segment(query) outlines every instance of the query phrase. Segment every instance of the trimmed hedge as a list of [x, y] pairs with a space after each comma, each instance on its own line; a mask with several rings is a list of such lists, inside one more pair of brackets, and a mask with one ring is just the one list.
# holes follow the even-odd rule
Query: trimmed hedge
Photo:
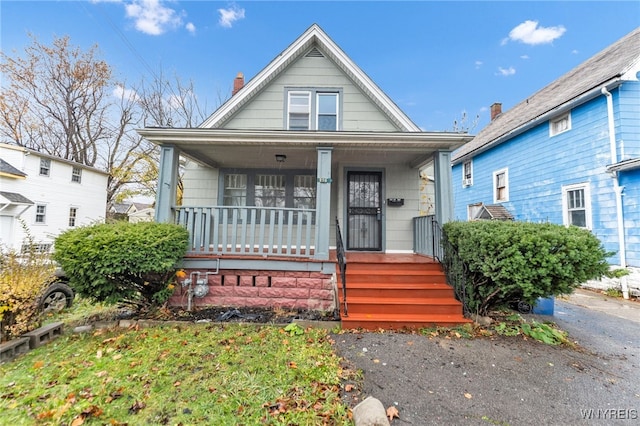
[[182, 227], [173, 224], [146, 222], [136, 223], [118, 222], [82, 227], [66, 231], [56, 238], [54, 257], [68, 276], [70, 284], [79, 294], [95, 301], [116, 302], [147, 306], [164, 302], [171, 292], [169, 286], [176, 273], [176, 266], [186, 252], [188, 241], [188, 231]]
[[[468, 268], [465, 296], [469, 311], [483, 315], [496, 308], [507, 306], [516, 301], [522, 301], [534, 305], [537, 299], [564, 294], [569, 294], [582, 283], [588, 280], [602, 277], [607, 274], [609, 266], [605, 259], [611, 254], [606, 252], [597, 238], [589, 230], [547, 223], [534, 223], [503, 221], [475, 221], [471, 222], [450, 222], [442, 226], [446, 237]], [[444, 255], [451, 256], [450, 252]]]

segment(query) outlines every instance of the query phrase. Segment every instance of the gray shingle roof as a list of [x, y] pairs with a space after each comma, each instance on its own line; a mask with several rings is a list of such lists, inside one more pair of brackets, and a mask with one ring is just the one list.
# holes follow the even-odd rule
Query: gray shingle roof
[[479, 153], [504, 137], [508, 139], [509, 134], [516, 135], [518, 130], [549, 112], [595, 89], [619, 79], [627, 72], [637, 66], [640, 59], [640, 26], [627, 35], [570, 71], [536, 93], [516, 105], [511, 109], [502, 113], [481, 130], [474, 139], [453, 153], [452, 160], [454, 164], [462, 161], [465, 157]]
[[27, 175], [7, 162], [2, 159], [0, 159], [0, 172], [3, 173], [19, 176], [24, 177], [28, 176]]
[[16, 204], [33, 205], [34, 203], [30, 200], [18, 193], [0, 191], [0, 196], [1, 196], [10, 202], [10, 204]]

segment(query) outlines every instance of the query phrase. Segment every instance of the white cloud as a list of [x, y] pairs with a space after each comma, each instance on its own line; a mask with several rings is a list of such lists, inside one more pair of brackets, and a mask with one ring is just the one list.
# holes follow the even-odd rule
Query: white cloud
[[[562, 36], [566, 32], [566, 28], [561, 25], [553, 27], [540, 27], [538, 21], [527, 20], [511, 30], [509, 34], [509, 40], [516, 41], [531, 45], [546, 44], [551, 43], [556, 39]], [[503, 40], [502, 44], [506, 44], [506, 40]]]
[[575, 49], [570, 53], [574, 54], [578, 54], [580, 52], [576, 49]]
[[483, 65], [483, 62], [479, 60], [476, 60], [475, 63], [475, 68], [478, 69]]
[[529, 56], [525, 54], [526, 55], [521, 55], [520, 58], [524, 60], [527, 60], [531, 58]]
[[134, 0], [129, 4], [125, 5], [126, 17], [134, 19], [136, 29], [146, 34], [153, 35], [160, 35], [171, 29], [179, 27], [182, 23], [182, 17], [173, 9], [164, 6], [161, 0]]
[[189, 33], [194, 34], [196, 33], [196, 29], [195, 25], [191, 22], [188, 22], [185, 27]]
[[117, 85], [114, 89], [112, 93], [113, 96], [118, 99], [125, 99], [131, 101], [138, 101], [139, 97], [136, 92], [132, 89], [128, 89], [121, 85]]
[[498, 67], [498, 71], [496, 75], [505, 76], [510, 76], [515, 74], [516, 72], [515, 68], [511, 67], [507, 68]]
[[245, 9], [239, 8], [235, 5], [233, 5], [226, 9], [218, 9], [220, 16], [219, 23], [222, 27], [231, 28], [235, 22], [245, 17]]

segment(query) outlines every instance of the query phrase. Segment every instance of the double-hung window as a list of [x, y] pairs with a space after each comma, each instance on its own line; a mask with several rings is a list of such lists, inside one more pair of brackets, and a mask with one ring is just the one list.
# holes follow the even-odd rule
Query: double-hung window
[[77, 207], [70, 207], [69, 214], [68, 226], [70, 227], [74, 227], [76, 226], [76, 222], [78, 209]]
[[51, 160], [42, 158], [40, 160], [39, 174], [42, 176], [49, 176], [50, 174]]
[[473, 183], [472, 162], [471, 160], [468, 160], [463, 163], [463, 187], [471, 186]]
[[565, 186], [562, 189], [563, 215], [563, 221], [566, 226], [572, 225], [583, 228], [592, 229], [590, 193], [588, 183]]
[[506, 202], [509, 201], [508, 171], [508, 169], [502, 169], [493, 173], [493, 183], [494, 203]]
[[288, 130], [307, 130], [336, 131], [340, 129], [340, 90], [334, 89], [291, 89], [287, 91], [287, 100], [286, 125]]
[[72, 170], [72, 174], [71, 181], [75, 183], [81, 183], [81, 177], [82, 169], [78, 167], [73, 167]]
[[45, 224], [46, 222], [46, 205], [42, 204], [38, 204], [40, 205], [36, 205], [36, 210], [35, 223], [38, 224]]

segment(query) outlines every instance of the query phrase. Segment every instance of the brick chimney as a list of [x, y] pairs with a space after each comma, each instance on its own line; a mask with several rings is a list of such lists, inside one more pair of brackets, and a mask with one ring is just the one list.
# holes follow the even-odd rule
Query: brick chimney
[[502, 104], [500, 103], [493, 103], [490, 108], [491, 117], [491, 121], [492, 121], [502, 113]]
[[239, 72], [234, 80], [233, 87], [232, 96], [236, 94], [237, 92], [243, 88], [244, 84], [244, 76], [242, 72]]

